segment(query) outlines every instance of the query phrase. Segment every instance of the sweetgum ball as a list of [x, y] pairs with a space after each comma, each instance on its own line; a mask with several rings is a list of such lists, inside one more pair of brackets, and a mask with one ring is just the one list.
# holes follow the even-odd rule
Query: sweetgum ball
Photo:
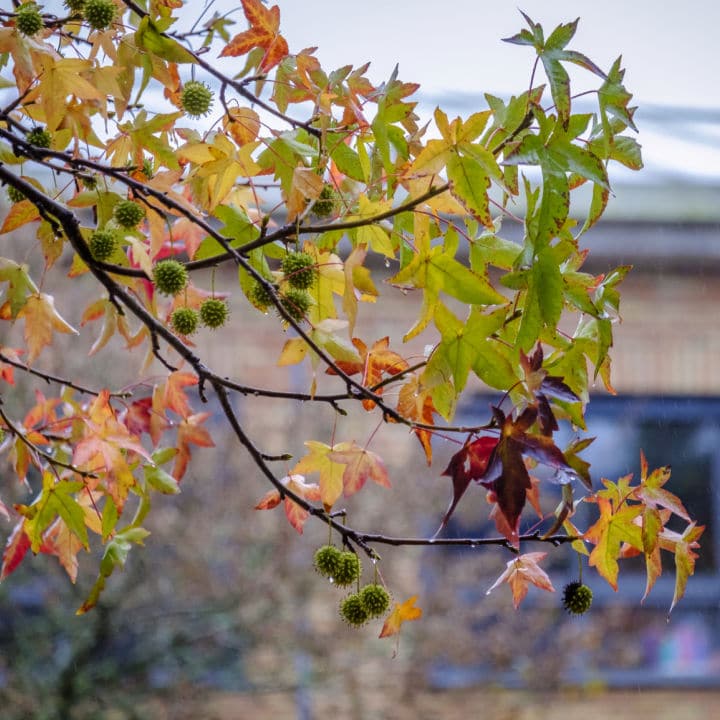
[[588, 586], [576, 581], [565, 586], [563, 596], [563, 605], [568, 612], [575, 615], [581, 615], [588, 611], [592, 605], [593, 595], [592, 591]]
[[364, 624], [368, 619], [368, 613], [362, 602], [360, 595], [355, 593], [346, 597], [340, 604], [340, 615], [347, 623], [353, 626], [358, 627]]
[[105, 30], [111, 25], [115, 17], [116, 12], [116, 8], [114, 4], [111, 0], [85, 0], [83, 7], [83, 16], [90, 27], [96, 30]]
[[153, 269], [153, 279], [155, 286], [160, 293], [170, 296], [174, 296], [181, 292], [186, 286], [188, 281], [188, 274], [186, 269], [183, 264], [175, 260], [162, 260], [155, 265]]
[[30, 2], [22, 5], [17, 9], [16, 14], [15, 22], [17, 30], [22, 34], [29, 37], [34, 35], [42, 29], [44, 25], [38, 6], [34, 3]]

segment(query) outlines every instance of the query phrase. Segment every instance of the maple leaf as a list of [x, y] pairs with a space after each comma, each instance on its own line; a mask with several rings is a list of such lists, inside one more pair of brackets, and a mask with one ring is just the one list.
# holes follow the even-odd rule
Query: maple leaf
[[2, 570], [0, 572], [0, 581], [4, 579], [12, 573], [19, 565], [31, 547], [31, 539], [25, 531], [25, 520], [23, 517], [15, 526], [7, 540], [3, 554]]
[[589, 564], [597, 568], [599, 574], [606, 579], [613, 589], [617, 592], [617, 579], [619, 570], [618, 559], [621, 555], [621, 546], [624, 541], [638, 550], [643, 551], [642, 530], [634, 520], [642, 513], [642, 505], [630, 505], [625, 502], [615, 503], [606, 497], [598, 495], [596, 499], [600, 512], [600, 516], [596, 523], [585, 532], [583, 539], [596, 544], [589, 557]]
[[221, 52], [219, 56], [237, 56], [246, 54], [256, 47], [264, 48], [265, 52], [258, 68], [263, 72], [267, 72], [279, 63], [289, 52], [287, 41], [279, 32], [280, 18], [280, 11], [277, 5], [267, 8], [258, 0], [241, 0], [245, 15], [250, 25], [249, 29], [234, 36], [230, 42]]
[[[415, 422], [420, 422], [427, 425], [434, 425], [434, 416], [436, 412], [432, 397], [431, 389], [421, 388], [419, 376], [414, 374], [400, 389], [396, 411], [405, 418]], [[428, 467], [432, 462], [432, 447], [431, 442], [432, 432], [424, 428], [413, 428], [412, 432], [417, 436], [425, 452]]]
[[391, 612], [385, 621], [378, 638], [390, 637], [399, 633], [404, 622], [419, 620], [422, 616], [422, 609], [416, 606], [417, 596], [415, 594], [402, 603], [395, 603]]
[[45, 471], [42, 478], [43, 486], [41, 492], [31, 505], [16, 505], [15, 509], [25, 518], [24, 525], [24, 530], [30, 540], [33, 553], [39, 552], [43, 542], [43, 535], [48, 527], [59, 517], [64, 521], [68, 528], [80, 541], [83, 547], [88, 548], [88, 537], [85, 521], [85, 515], [75, 496], [80, 491], [85, 487], [84, 482], [59, 479], [50, 471]]
[[328, 458], [333, 462], [345, 463], [345, 469], [343, 473], [343, 487], [345, 497], [349, 496], [360, 490], [369, 478], [383, 487], [390, 487], [387, 470], [382, 459], [376, 454], [360, 446], [353, 441], [336, 444], [328, 454]]
[[[306, 483], [304, 476], [291, 474], [280, 480], [290, 491], [310, 502], [318, 502], [321, 498], [321, 489], [316, 483]], [[284, 508], [287, 519], [299, 534], [303, 534], [303, 526], [309, 515], [308, 511], [286, 495], [284, 501]], [[283, 499], [279, 490], [275, 489], [268, 492], [255, 507], [256, 510], [267, 510], [277, 507]]]
[[551, 438], [525, 432], [535, 423], [538, 413], [537, 406], [529, 406], [514, 421], [511, 415], [507, 416], [497, 408], [493, 408], [495, 419], [501, 430], [501, 436], [491, 458], [485, 475], [480, 482], [495, 493], [498, 509], [504, 515], [511, 532], [507, 539], [513, 543], [517, 542], [520, 515], [525, 504], [528, 490], [532, 489], [532, 484], [522, 456], [526, 455], [541, 463], [553, 468], [566, 481], [577, 478], [577, 474], [567, 462], [563, 454], [554, 444]]
[[84, 547], [82, 542], [77, 536], [59, 516], [43, 534], [42, 543], [39, 550], [42, 553], [56, 556], [72, 582], [75, 583], [77, 577], [78, 567], [77, 553]]
[[51, 344], [53, 337], [53, 331], [70, 334], [78, 334], [78, 331], [66, 322], [55, 309], [53, 296], [43, 293], [37, 293], [28, 296], [25, 303], [17, 316], [22, 317], [25, 323], [24, 336], [28, 349], [28, 363], [32, 363], [38, 356], [43, 348]]
[[186, 395], [183, 388], [193, 386], [198, 384], [198, 377], [192, 374], [175, 371], [169, 375], [163, 387], [163, 402], [165, 407], [183, 418], [188, 418], [191, 414], [191, 409]]
[[178, 426], [176, 443], [178, 450], [172, 472], [172, 476], [178, 481], [184, 476], [191, 457], [190, 444], [205, 447], [214, 447], [215, 444], [208, 430], [201, 425], [212, 414], [207, 411], [186, 416]]
[[[338, 360], [336, 365], [348, 375], [362, 373], [362, 386], [369, 388], [373, 388], [382, 381], [384, 373], [391, 376], [399, 374], [408, 368], [408, 363], [401, 355], [389, 349], [389, 337], [387, 336], [376, 341], [370, 349], [358, 338], [353, 338], [352, 342], [360, 356], [359, 360], [353, 361]], [[368, 411], [374, 408], [376, 403], [370, 399], [366, 398], [362, 400], [363, 407]], [[335, 374], [333, 368], [328, 368], [326, 372], [330, 374]], [[376, 394], [381, 395], [383, 389], [377, 387]]]
[[343, 492], [344, 482], [345, 465], [341, 462], [334, 461], [331, 457], [333, 448], [318, 441], [306, 441], [305, 446], [309, 449], [309, 453], [301, 458], [291, 471], [292, 474], [303, 474], [316, 472], [320, 474], [319, 483], [321, 498], [324, 507], [328, 512]]
[[446, 525], [469, 485], [471, 480], [479, 480], [485, 475], [490, 458], [498, 443], [499, 439], [494, 437], [480, 437], [472, 441], [468, 440], [463, 446], [461, 450], [454, 454], [442, 475], [451, 477], [453, 484], [453, 497], [436, 534], [440, 532]]
[[687, 511], [678, 497], [662, 488], [670, 478], [671, 470], [669, 466], [657, 468], [649, 475], [647, 461], [641, 450], [641, 484], [633, 491], [633, 497], [647, 506], [653, 508], [665, 508], [671, 511], [688, 522], [691, 520]]
[[[0, 379], [1, 379], [11, 385], [15, 385], [14, 378], [14, 366], [4, 361], [0, 358]], [[20, 356], [23, 354], [23, 350], [0, 346], [0, 356], [12, 361], [18, 363], [22, 363]]]
[[532, 552], [520, 556], [508, 562], [506, 570], [501, 574], [492, 586], [487, 590], [488, 595], [502, 583], [509, 583], [512, 592], [514, 609], [517, 609], [527, 594], [530, 583], [541, 589], [551, 592], [556, 592], [547, 573], [539, 567], [538, 563], [546, 557], [547, 553], [543, 552]]
[[[119, 421], [109, 401], [109, 391], [103, 390], [94, 400], [84, 418], [84, 434], [75, 447], [73, 455], [73, 463], [79, 469], [94, 473], [105, 471], [108, 492], [120, 512], [130, 489], [136, 482], [125, 455], [126, 450], [139, 455], [149, 462], [153, 461], [136, 436], [131, 434], [126, 425]], [[88, 487], [93, 490], [101, 480], [97, 479], [88, 481]]]
[[689, 577], [694, 574], [695, 562], [698, 556], [694, 551], [699, 545], [698, 540], [704, 531], [705, 526], [697, 526], [693, 521], [686, 529], [676, 542], [674, 554], [675, 554], [676, 577], [675, 588], [673, 598], [669, 612], [671, 612], [677, 603], [684, 595], [687, 583]]

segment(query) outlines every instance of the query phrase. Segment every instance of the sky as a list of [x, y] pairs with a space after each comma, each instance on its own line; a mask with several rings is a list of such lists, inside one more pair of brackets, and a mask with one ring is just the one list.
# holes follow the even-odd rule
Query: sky
[[[421, 96], [429, 109], [439, 104], [451, 114], [470, 113], [486, 91], [503, 97], [525, 89], [534, 57], [532, 49], [501, 42], [501, 38], [513, 35], [525, 25], [519, 7], [549, 33], [556, 25], [580, 18], [577, 32], [569, 47], [581, 51], [606, 70], [622, 54], [626, 85], [640, 109], [636, 117], [646, 165], [645, 177], [720, 184], [720, 53], [717, 42], [717, 29], [720, 25], [720, 3], [715, 0], [686, 0], [682, 2], [659, 2], [655, 0], [593, 0], [525, 0], [521, 3], [475, 0], [415, 0], [410, 3], [397, 0], [301, 0], [277, 0], [281, 11], [281, 30], [288, 40], [291, 52], [318, 45], [317, 55], [325, 68], [371, 61], [370, 76], [376, 83], [388, 77], [397, 62], [402, 80], [421, 83]], [[235, 3], [223, 0], [225, 8]]]

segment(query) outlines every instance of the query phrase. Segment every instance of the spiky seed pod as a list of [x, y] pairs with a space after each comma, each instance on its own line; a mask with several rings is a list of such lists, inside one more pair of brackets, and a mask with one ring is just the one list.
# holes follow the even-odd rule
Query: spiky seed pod
[[158, 291], [163, 294], [170, 296], [174, 296], [181, 292], [186, 286], [188, 281], [188, 274], [184, 265], [176, 260], [162, 260], [155, 265], [153, 269], [153, 281]]
[[171, 324], [175, 332], [181, 335], [188, 336], [196, 332], [199, 320], [197, 311], [188, 307], [175, 308], [171, 315]]
[[145, 216], [145, 209], [140, 205], [130, 200], [122, 200], [115, 205], [113, 213], [113, 217], [118, 224], [123, 227], [129, 229], [136, 227]]
[[71, 13], [76, 14], [82, 13], [85, 4], [85, 0], [65, 0], [65, 5]]
[[28, 2], [19, 6], [16, 12], [16, 16], [15, 21], [17, 30], [22, 34], [28, 36], [33, 36], [43, 28], [44, 24], [38, 6], [33, 2]]
[[111, 0], [85, 0], [83, 7], [83, 17], [93, 30], [105, 30], [110, 26], [115, 18], [116, 12], [116, 7]]
[[331, 215], [335, 208], [336, 196], [334, 188], [329, 184], [325, 184], [322, 189], [319, 197], [314, 203], [312, 209], [313, 213], [319, 217], [327, 217]]
[[360, 597], [363, 605], [369, 617], [379, 617], [385, 613], [389, 607], [391, 598], [387, 590], [381, 585], [373, 583], [367, 585], [360, 590]]
[[228, 305], [224, 300], [217, 298], [208, 298], [201, 303], [199, 310], [200, 319], [205, 326], [214, 329], [218, 328], [223, 326], [227, 320], [229, 313]]
[[368, 619], [368, 614], [359, 594], [355, 593], [348, 596], [341, 601], [339, 610], [342, 618], [350, 625], [357, 627], [362, 626]]
[[206, 115], [210, 110], [213, 100], [213, 94], [209, 87], [204, 83], [199, 81], [188, 81], [184, 86], [181, 96], [181, 105], [186, 114], [192, 117], [200, 117]]
[[91, 236], [88, 244], [91, 255], [95, 260], [104, 261], [110, 258], [114, 253], [117, 247], [118, 240], [116, 234], [110, 230], [97, 230]]
[[27, 142], [37, 147], [44, 148], [49, 148], [51, 143], [52, 138], [51, 133], [41, 126], [37, 126], [28, 132], [26, 138]]
[[355, 553], [351, 551], [342, 551], [338, 559], [338, 566], [332, 578], [336, 585], [340, 587], [346, 587], [350, 585], [358, 579], [361, 573], [362, 566], [359, 556]]
[[281, 295], [281, 302], [283, 307], [286, 311], [295, 321], [299, 322], [304, 319], [310, 306], [311, 302], [309, 294], [304, 290], [294, 288], [290, 288]]
[[593, 595], [592, 591], [588, 586], [576, 581], [574, 581], [565, 586], [563, 594], [563, 605], [567, 612], [576, 615], [581, 615], [587, 612], [592, 605]]
[[327, 544], [318, 548], [314, 554], [313, 563], [317, 572], [325, 577], [329, 578], [334, 576], [340, 564], [341, 552], [336, 546]]
[[148, 179], [152, 179], [154, 174], [154, 170], [153, 161], [149, 158], [146, 157], [143, 161], [141, 169], [141, 173]]
[[304, 290], [310, 288], [314, 283], [317, 276], [317, 270], [313, 256], [305, 252], [300, 252], [296, 253], [290, 253], [283, 258], [282, 263], [282, 270], [289, 285], [294, 288]]
[[7, 185], [7, 193], [8, 197], [12, 203], [16, 203], [20, 202], [25, 199], [25, 195], [22, 191], [11, 185]]
[[80, 175], [80, 180], [84, 188], [88, 190], [93, 190], [97, 188], [97, 177], [93, 175]]
[[250, 291], [249, 295], [252, 303], [259, 308], [264, 310], [273, 304], [273, 298], [267, 288], [263, 284], [255, 283]]

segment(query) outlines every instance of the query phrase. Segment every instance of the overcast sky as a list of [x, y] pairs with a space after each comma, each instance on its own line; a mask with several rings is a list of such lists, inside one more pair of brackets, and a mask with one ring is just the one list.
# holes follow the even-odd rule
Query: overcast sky
[[[370, 76], [376, 83], [386, 78], [398, 62], [401, 79], [420, 82], [429, 107], [439, 103], [450, 111], [467, 113], [474, 94], [480, 99], [484, 91], [505, 96], [525, 89], [534, 57], [531, 49], [500, 42], [525, 26], [518, 6], [549, 33], [557, 24], [580, 18], [577, 34], [569, 46], [586, 54], [605, 70], [621, 54], [627, 71], [625, 81], [640, 109], [637, 118], [648, 172], [644, 177], [668, 175], [720, 183], [720, 52], [716, 35], [720, 26], [720, 2], [716, 0], [686, 0], [682, 2], [662, 2], [658, 0], [576, 0], [522, 0], [517, 4], [503, 0], [415, 0], [406, 3], [395, 0], [291, 0], [277, 0], [281, 10], [281, 28], [293, 53], [307, 46], [318, 46], [318, 56], [326, 68], [371, 61]], [[676, 111], [685, 107], [712, 111], [696, 115]], [[580, 73], [579, 81], [592, 81], [592, 77]]]
[[578, 48], [606, 69], [620, 53], [629, 69], [626, 80], [640, 102], [720, 108], [720, 53], [716, 36], [720, 23], [720, 4], [715, 0], [691, 0], [668, 2], [653, 0], [607, 0], [590, 2], [562, 0], [522, 0], [517, 4], [503, 0], [414, 0], [408, 3], [390, 0], [306, 0], [280, 1], [281, 27], [293, 51], [309, 45], [317, 45], [320, 59], [332, 66], [371, 60], [374, 73], [382, 80], [398, 61], [403, 77], [421, 82], [426, 92], [435, 94], [452, 90], [506, 92], [525, 86], [533, 51], [499, 41], [525, 26], [519, 7], [549, 32], [556, 24], [580, 18], [579, 29], [570, 47]]

